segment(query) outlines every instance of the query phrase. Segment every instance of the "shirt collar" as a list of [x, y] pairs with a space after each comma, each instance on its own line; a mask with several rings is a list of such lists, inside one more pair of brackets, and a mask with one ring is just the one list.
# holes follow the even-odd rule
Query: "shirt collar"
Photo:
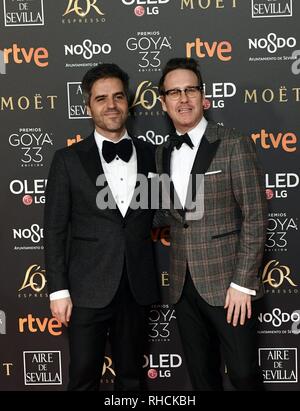
[[[194, 145], [194, 147], [199, 147], [201, 141], [206, 129], [208, 122], [203, 116], [202, 118], [198, 124], [191, 130], [188, 133], [189, 137], [190, 135], [191, 140]], [[182, 135], [182, 133], [180, 133], [177, 131], [176, 131], [178, 135]]]

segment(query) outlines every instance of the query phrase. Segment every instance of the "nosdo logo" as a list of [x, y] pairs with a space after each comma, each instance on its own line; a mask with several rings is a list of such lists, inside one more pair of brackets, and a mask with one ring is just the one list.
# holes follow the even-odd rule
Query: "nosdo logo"
[[248, 41], [248, 46], [250, 50], [253, 49], [265, 49], [270, 53], [276, 53], [278, 49], [281, 49], [285, 47], [292, 48], [296, 46], [297, 42], [295, 37], [289, 37], [287, 38], [279, 37], [274, 33], [269, 33], [266, 38], [252, 38], [254, 39], [249, 38]]
[[102, 44], [97, 44], [93, 43], [90, 39], [86, 39], [81, 43], [83, 44], [76, 44], [64, 45], [64, 48], [65, 56], [71, 55], [69, 56], [82, 56], [85, 60], [89, 60], [98, 55], [103, 54], [107, 55], [111, 53], [112, 48], [110, 44], [106, 43]]
[[48, 319], [50, 318], [44, 318], [42, 319], [38, 318], [34, 318], [32, 314], [28, 314], [26, 318], [19, 318], [18, 324], [19, 326], [19, 333], [23, 333], [27, 331], [31, 333], [35, 333], [40, 332], [42, 333], [47, 332], [53, 336], [58, 336], [62, 334], [62, 323], [54, 318]]
[[27, 49], [23, 47], [19, 47], [17, 43], [13, 43], [12, 47], [4, 48], [4, 63], [9, 64], [13, 62], [17, 64], [21, 64], [25, 63], [27, 64], [34, 63], [38, 68], [43, 68], [48, 66], [48, 51], [45, 47], [41, 47], [35, 48], [31, 47]]
[[295, 311], [291, 313], [285, 312], [281, 312], [283, 311], [279, 308], [275, 308], [271, 311], [273, 312], [261, 313], [259, 314], [258, 319], [261, 323], [270, 323], [275, 327], [281, 327], [283, 323], [284, 324], [290, 322], [297, 322], [297, 324], [300, 320], [300, 311]]
[[13, 231], [13, 237], [15, 240], [18, 239], [28, 239], [33, 243], [39, 243], [43, 238], [43, 228], [38, 225], [40, 224], [33, 224], [28, 228], [14, 228]]
[[157, 134], [152, 130], [148, 130], [145, 134], [146, 135], [140, 135], [136, 138], [138, 138], [144, 141], [149, 142], [155, 145], [159, 145], [164, 143], [168, 139], [169, 135], [168, 133], [166, 136], [164, 136]]
[[191, 58], [195, 54], [199, 58], [216, 58], [224, 62], [230, 61], [232, 58], [231, 54], [232, 52], [232, 44], [228, 41], [212, 41], [214, 42], [202, 41], [198, 36], [195, 41], [186, 43], [186, 57]]

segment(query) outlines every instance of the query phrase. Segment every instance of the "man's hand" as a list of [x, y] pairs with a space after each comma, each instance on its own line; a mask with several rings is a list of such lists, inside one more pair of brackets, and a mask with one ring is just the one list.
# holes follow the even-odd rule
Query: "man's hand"
[[63, 298], [51, 301], [50, 303], [50, 307], [52, 315], [59, 321], [65, 325], [67, 328], [69, 322], [72, 310], [73, 305], [70, 297], [66, 297], [68, 298]]
[[239, 318], [240, 320], [240, 325], [244, 325], [247, 312], [247, 318], [250, 319], [251, 317], [251, 296], [243, 292], [237, 290], [231, 287], [229, 287], [227, 291], [224, 308], [227, 309], [227, 322], [231, 324], [231, 320], [233, 326], [237, 326]]

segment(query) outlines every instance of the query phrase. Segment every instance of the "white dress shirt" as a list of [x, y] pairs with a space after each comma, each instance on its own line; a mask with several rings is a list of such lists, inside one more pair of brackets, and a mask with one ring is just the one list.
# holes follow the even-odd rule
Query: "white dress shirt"
[[[102, 146], [104, 141], [112, 141], [97, 133], [95, 129], [94, 134], [100, 157], [104, 173], [113, 196], [118, 207], [123, 217], [125, 217], [132, 198], [133, 197], [137, 176], [137, 155], [133, 144], [133, 152], [130, 159], [127, 163], [117, 156], [115, 159], [108, 163], [104, 160], [102, 153]], [[51, 301], [63, 298], [71, 297], [68, 290], [59, 290], [49, 295]], [[118, 142], [124, 139], [131, 139], [126, 130], [124, 134]]]
[[[196, 127], [189, 131], [188, 134], [194, 146], [192, 150], [187, 144], [183, 144], [179, 150], [174, 149], [171, 156], [170, 169], [171, 180], [173, 181], [174, 187], [181, 203], [184, 207], [186, 200], [187, 192], [189, 180], [194, 161], [203, 136], [205, 132], [208, 122], [203, 116], [201, 120], [196, 126]], [[231, 282], [230, 286], [242, 292], [252, 295], [256, 295], [256, 291], [238, 285]], [[176, 131], [179, 136], [183, 133]]]

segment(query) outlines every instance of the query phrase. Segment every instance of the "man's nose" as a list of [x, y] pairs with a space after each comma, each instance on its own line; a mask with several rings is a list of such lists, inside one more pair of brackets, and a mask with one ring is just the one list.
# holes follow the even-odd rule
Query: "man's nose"
[[108, 107], [112, 108], [115, 107], [116, 107], [116, 102], [114, 98], [112, 97], [108, 97], [107, 102]]
[[189, 99], [188, 98], [185, 91], [183, 90], [181, 90], [180, 96], [180, 100], [181, 102], [185, 102]]

